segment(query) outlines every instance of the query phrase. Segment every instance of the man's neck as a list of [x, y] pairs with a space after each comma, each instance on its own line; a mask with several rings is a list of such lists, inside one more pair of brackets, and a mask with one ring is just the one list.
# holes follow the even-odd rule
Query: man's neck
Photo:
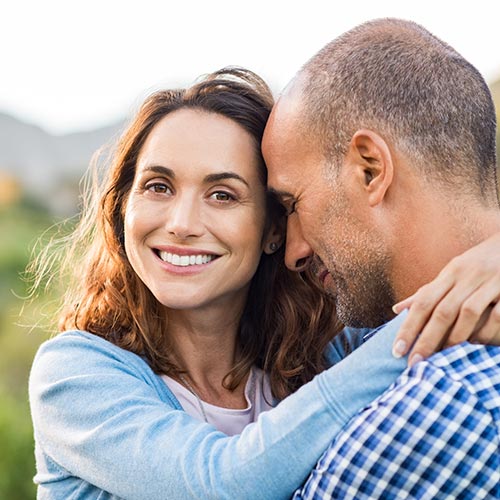
[[436, 277], [444, 266], [453, 258], [479, 243], [500, 230], [500, 210], [481, 207], [464, 206], [454, 202], [448, 205], [443, 202], [422, 204], [412, 220], [401, 226], [399, 246], [394, 263], [394, 279], [396, 300], [400, 300], [412, 294], [419, 288]]

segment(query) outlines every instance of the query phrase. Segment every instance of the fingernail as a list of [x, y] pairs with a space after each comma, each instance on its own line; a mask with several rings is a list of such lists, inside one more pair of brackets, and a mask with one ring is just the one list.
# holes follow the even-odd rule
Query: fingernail
[[420, 354], [414, 354], [410, 359], [408, 364], [411, 368], [413, 366], [424, 359]]
[[399, 312], [398, 305], [400, 304], [396, 304], [392, 306], [392, 311], [396, 314], [400, 313]]
[[392, 351], [392, 355], [396, 358], [400, 358], [406, 353], [406, 349], [407, 345], [405, 341], [401, 339], [399, 339], [394, 343]]

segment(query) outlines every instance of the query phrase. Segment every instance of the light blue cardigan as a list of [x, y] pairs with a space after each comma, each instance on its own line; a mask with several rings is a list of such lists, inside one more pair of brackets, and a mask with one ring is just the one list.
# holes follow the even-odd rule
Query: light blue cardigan
[[[180, 499], [288, 499], [305, 479], [322, 453], [351, 417], [385, 390], [406, 368], [406, 360], [393, 358], [390, 353], [393, 339], [401, 320], [399, 316], [340, 363], [344, 353], [339, 341], [329, 346], [328, 359], [336, 365], [319, 375], [272, 410], [261, 414], [257, 422], [248, 426], [241, 435], [228, 437], [208, 424], [197, 421], [185, 413], [167, 386], [140, 357], [87, 332], [75, 331], [61, 334], [41, 346], [35, 358], [30, 378], [30, 402], [35, 431], [38, 493], [38, 499]], [[352, 331], [346, 331], [348, 341], [356, 342]]]

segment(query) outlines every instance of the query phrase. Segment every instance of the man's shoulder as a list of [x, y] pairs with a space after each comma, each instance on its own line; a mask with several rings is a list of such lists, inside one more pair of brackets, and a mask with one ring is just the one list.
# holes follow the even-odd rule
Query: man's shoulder
[[478, 344], [472, 344], [467, 341], [434, 354], [427, 360], [431, 363], [442, 368], [451, 373], [461, 374], [462, 377], [472, 373], [487, 372], [500, 372], [500, 346], [494, 346]]
[[438, 372], [443, 377], [469, 386], [475, 390], [483, 390], [489, 388], [500, 391], [500, 347], [475, 344], [465, 342], [436, 353], [405, 371], [403, 375], [412, 378], [430, 379], [432, 373]]
[[438, 353], [405, 370], [391, 387], [372, 404], [375, 408], [380, 405], [392, 408], [389, 412], [400, 414], [413, 407], [424, 416], [429, 411], [445, 414], [457, 412], [463, 413], [469, 411], [473, 408], [480, 413], [484, 414], [494, 426], [500, 428], [500, 347], [477, 345], [463, 343]]
[[353, 417], [325, 453], [300, 494], [293, 498], [355, 498], [359, 499], [380, 498], [493, 498], [493, 493], [498, 493], [499, 475], [499, 443], [500, 421], [497, 410], [500, 403], [500, 348], [461, 344], [430, 357], [405, 370], [388, 390]]
[[500, 416], [500, 346], [487, 346], [465, 342], [435, 354], [426, 361], [436, 369], [440, 369], [445, 376], [462, 384], [469, 393], [474, 394], [481, 403], [488, 411], [495, 412]]

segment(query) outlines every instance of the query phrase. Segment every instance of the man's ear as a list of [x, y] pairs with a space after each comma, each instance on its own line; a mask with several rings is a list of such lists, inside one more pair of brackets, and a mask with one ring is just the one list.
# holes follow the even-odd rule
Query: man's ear
[[370, 206], [374, 206], [382, 202], [385, 196], [387, 191], [393, 180], [394, 172], [394, 166], [392, 153], [387, 143], [379, 134], [367, 129], [360, 129], [352, 136], [346, 156], [346, 164], [349, 165], [351, 174], [354, 174], [357, 185], [362, 187], [368, 197], [368, 202]]

